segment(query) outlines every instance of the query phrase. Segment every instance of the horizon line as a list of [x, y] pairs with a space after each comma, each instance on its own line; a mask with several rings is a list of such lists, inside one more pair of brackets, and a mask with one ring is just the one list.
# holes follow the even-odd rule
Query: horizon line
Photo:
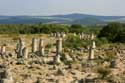
[[81, 13], [66, 13], [64, 14], [57, 14], [45, 15], [29, 15], [23, 14], [25, 15], [22, 14], [18, 15], [20, 14], [14, 15], [2, 15], [4, 14], [0, 15], [1, 16], [52, 16], [63, 15], [68, 15], [77, 14], [81, 15], [79, 14], [84, 15], [99, 16], [119, 16], [124, 17], [125, 15], [124, 16], [122, 15], [105, 15], [93, 14]]

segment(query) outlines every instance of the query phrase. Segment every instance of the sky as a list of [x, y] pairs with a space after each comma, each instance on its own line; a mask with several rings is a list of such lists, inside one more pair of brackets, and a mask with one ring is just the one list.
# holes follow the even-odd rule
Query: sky
[[40, 16], [44, 15], [48, 15], [65, 14], [78, 13], [87, 14], [96, 15], [113, 16], [125, 16], [125, 0], [0, 0], [0, 15], [42, 15]]

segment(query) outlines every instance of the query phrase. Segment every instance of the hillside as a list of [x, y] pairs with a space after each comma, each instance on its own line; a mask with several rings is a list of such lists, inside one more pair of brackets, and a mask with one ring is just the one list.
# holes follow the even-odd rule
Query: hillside
[[125, 16], [99, 16], [95, 15], [81, 14], [77, 14], [73, 13], [75, 14], [60, 15], [44, 16], [0, 16], [0, 24], [26, 24], [41, 23], [39, 22], [44, 23], [52, 23], [67, 24], [80, 24], [89, 25], [100, 24], [104, 24], [108, 22], [120, 22], [124, 23], [125, 21]]

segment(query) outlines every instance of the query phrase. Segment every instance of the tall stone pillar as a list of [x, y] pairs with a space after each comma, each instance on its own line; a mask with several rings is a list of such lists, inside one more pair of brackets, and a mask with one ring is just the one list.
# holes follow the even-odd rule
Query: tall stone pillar
[[77, 36], [77, 34], [75, 33], [73, 33], [73, 36]]
[[81, 34], [81, 38], [84, 39], [84, 35], [85, 36], [83, 32]]
[[78, 35], [81, 40], [82, 38], [82, 34], [80, 32]]
[[37, 52], [37, 39], [36, 38], [32, 38], [32, 52], [34, 52], [32, 53]]
[[92, 41], [92, 48], [95, 49], [96, 48], [96, 44], [95, 41]]
[[57, 38], [61, 37], [61, 36], [60, 32], [57, 32], [56, 35]]
[[89, 49], [89, 58], [87, 59], [92, 60], [95, 58], [94, 55], [94, 50], [91, 46]]
[[44, 40], [43, 39], [39, 39], [39, 48], [38, 46], [39, 51], [39, 55], [42, 55], [43, 57], [44, 53]]
[[91, 40], [94, 40], [95, 37], [93, 33], [92, 33], [90, 37]]
[[18, 40], [18, 42], [16, 48], [17, 58], [19, 58], [23, 57], [23, 53], [24, 43], [21, 38]]
[[62, 52], [62, 38], [59, 38], [56, 42], [56, 54], [55, 58], [57, 63], [61, 63], [60, 57], [62, 56], [60, 55]]
[[6, 55], [6, 45], [2, 45], [0, 50], [0, 54], [3, 56], [4, 55]]
[[26, 59], [28, 58], [28, 48], [24, 47], [23, 52], [23, 58]]
[[66, 37], [66, 33], [65, 32], [61, 32], [61, 36], [62, 38]]
[[94, 52], [96, 47], [95, 42], [94, 40], [92, 43], [92, 46], [90, 46], [89, 51], [89, 55], [88, 59], [91, 60], [95, 59]]
[[58, 38], [58, 40], [56, 42], [57, 46], [56, 44], [56, 50], [57, 54], [61, 53], [62, 51], [62, 38]]

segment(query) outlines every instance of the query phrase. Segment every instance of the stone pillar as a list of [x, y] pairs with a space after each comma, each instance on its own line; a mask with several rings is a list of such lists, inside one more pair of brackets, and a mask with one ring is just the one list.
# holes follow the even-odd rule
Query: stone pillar
[[61, 58], [60, 54], [59, 54], [55, 56], [55, 62], [57, 63], [61, 63], [60, 57]]
[[72, 34], [75, 36], [77, 36], [77, 34], [75, 33]]
[[91, 40], [94, 40], [95, 37], [93, 33], [92, 33], [90, 37]]
[[13, 83], [14, 82], [10, 69], [7, 69], [5, 70], [1, 72], [0, 71], [0, 75], [1, 79], [0, 77], [0, 83]]
[[61, 36], [63, 39], [66, 35], [65, 32], [61, 32]]
[[54, 37], [54, 33], [52, 33], [51, 32], [50, 37]]
[[32, 52], [37, 52], [37, 39], [36, 38], [32, 38]]
[[6, 55], [6, 45], [2, 45], [4, 46], [1, 46], [0, 53], [2, 55]]
[[92, 41], [92, 48], [95, 49], [96, 47], [95, 41]]
[[90, 40], [90, 35], [88, 34], [86, 34], [86, 40]]
[[62, 38], [59, 38], [56, 42], [56, 54], [55, 59], [57, 63], [61, 63], [60, 56], [61, 58], [60, 54], [62, 53]]
[[89, 49], [89, 58], [87, 59], [92, 60], [95, 58], [94, 55], [94, 50], [91, 46]]
[[58, 38], [62, 36], [61, 35], [58, 31], [56, 34], [57, 39]]
[[59, 38], [56, 42], [56, 53], [58, 54], [62, 52], [62, 38]]
[[43, 57], [44, 53], [44, 40], [43, 39], [39, 39], [39, 48], [38, 46], [39, 51], [39, 55], [42, 55]]
[[80, 32], [79, 34], [78, 34], [80, 39], [82, 39], [82, 36]]
[[26, 59], [28, 58], [28, 49], [25, 47], [24, 46], [23, 53], [23, 58]]
[[96, 47], [95, 42], [94, 40], [92, 43], [92, 46], [90, 46], [89, 51], [89, 58], [87, 59], [91, 60], [95, 59], [94, 52]]
[[57, 33], [53, 33], [54, 36], [52, 37], [57, 37]]
[[17, 58], [19, 58], [23, 57], [23, 54], [24, 42], [23, 43], [21, 38], [20, 38], [17, 44], [16, 50], [17, 56]]
[[81, 38], [84, 39], [84, 33], [81, 33]]

